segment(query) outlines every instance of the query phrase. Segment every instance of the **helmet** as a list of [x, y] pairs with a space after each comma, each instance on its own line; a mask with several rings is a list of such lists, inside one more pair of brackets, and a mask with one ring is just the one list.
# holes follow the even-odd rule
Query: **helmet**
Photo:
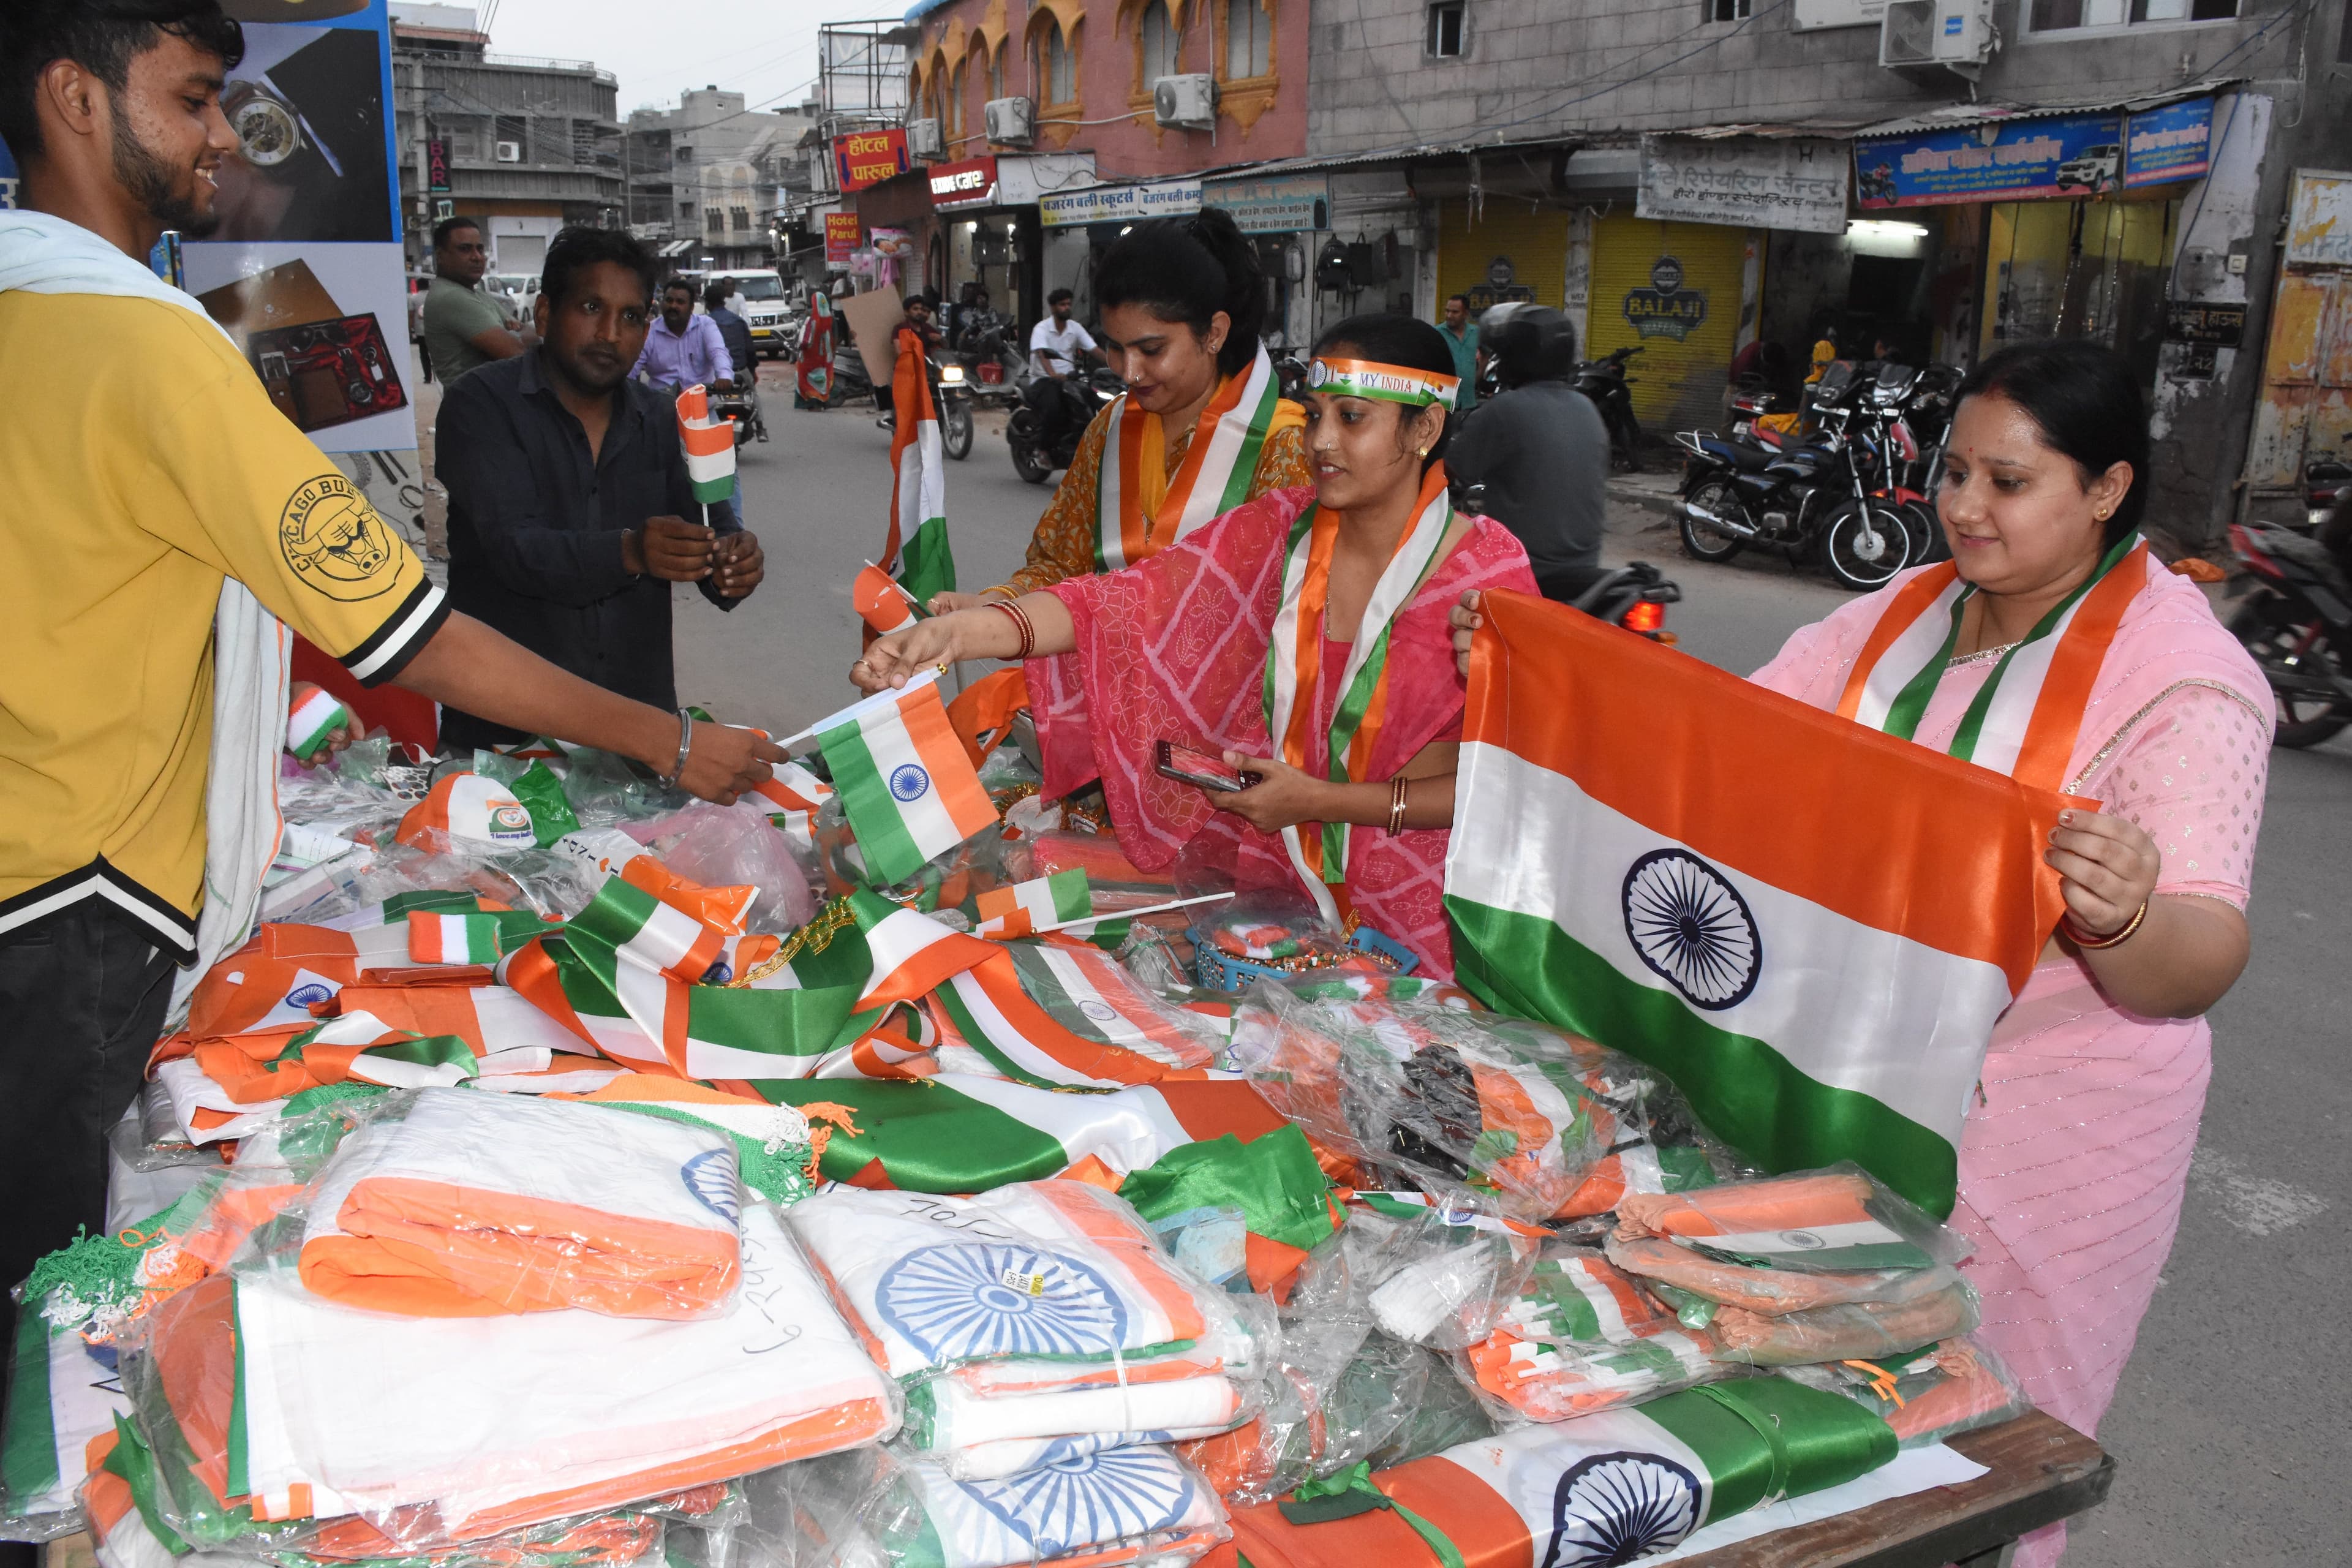
[[1573, 374], [1576, 363], [1574, 328], [1559, 310], [1529, 303], [1513, 302], [1493, 307], [1480, 320], [1480, 345], [1493, 355], [1497, 381], [1507, 389], [1539, 381], [1563, 379]]

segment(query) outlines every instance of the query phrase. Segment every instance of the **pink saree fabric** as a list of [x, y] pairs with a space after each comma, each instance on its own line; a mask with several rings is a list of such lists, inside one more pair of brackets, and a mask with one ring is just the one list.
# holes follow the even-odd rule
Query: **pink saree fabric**
[[[2204, 1019], [2142, 1018], [2110, 1002], [2079, 960], [2046, 956], [1996, 1027], [1959, 1152], [1959, 1198], [1952, 1220], [1977, 1247], [1965, 1269], [1985, 1300], [1982, 1334], [2016, 1371], [2035, 1405], [2092, 1435], [2111, 1402], [2173, 1240], [2210, 1070], [2210, 1035]], [[2158, 891], [2246, 902], [2266, 779], [2272, 711], [2265, 680], [2193, 584], [2151, 562], [2147, 584], [2131, 604], [2097, 679], [2063, 786], [2148, 831], [2162, 854]], [[1834, 708], [1870, 626], [1909, 574], [1797, 633], [1755, 681], [1826, 710]], [[1916, 735], [1920, 743], [1944, 750], [1996, 661], [1980, 659], [1948, 666]], [[2016, 1568], [2048, 1568], [2064, 1549], [2062, 1524], [2024, 1537]]]
[[[1275, 490], [1231, 511], [1134, 568], [1055, 584], [1076, 626], [1075, 651], [1025, 666], [1044, 765], [1043, 794], [1054, 798], [1100, 776], [1123, 851], [1146, 871], [1168, 867], [1190, 843], [1244, 887], [1300, 886], [1279, 839], [1215, 809], [1203, 791], [1160, 777], [1154, 769], [1154, 744], [1162, 738], [1270, 756], [1264, 707], [1265, 662], [1281, 592], [1284, 545], [1292, 524], [1314, 500], [1311, 489]], [[1386, 780], [1430, 743], [1459, 735], [1465, 686], [1454, 665], [1447, 612], [1465, 590], [1494, 587], [1536, 591], [1523, 547], [1498, 523], [1477, 518], [1399, 614], [1390, 643], [1387, 718], [1369, 763], [1372, 780]], [[1448, 833], [1420, 829], [1391, 837], [1375, 826], [1352, 831], [1346, 887], [1364, 921], [1419, 954], [1423, 975], [1451, 978], [1451, 946], [1441, 900]], [[1328, 764], [1327, 731], [1339, 692], [1331, 680], [1318, 683], [1308, 770], [1319, 774]]]

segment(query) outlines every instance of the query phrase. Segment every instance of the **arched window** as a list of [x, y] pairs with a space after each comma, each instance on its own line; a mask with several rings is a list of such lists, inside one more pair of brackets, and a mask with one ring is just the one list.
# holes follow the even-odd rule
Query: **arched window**
[[963, 134], [967, 75], [965, 65], [960, 62], [954, 68], [948, 96], [947, 116], [942, 124], [942, 136], [949, 139], [961, 138]]
[[1225, 79], [1237, 80], [1267, 76], [1271, 71], [1271, 21], [1263, 0], [1223, 0], [1225, 21]]
[[1001, 99], [1006, 96], [1005, 76], [1007, 45], [1000, 40], [989, 62], [989, 96], [992, 99]]
[[1140, 90], [1148, 91], [1158, 78], [1177, 74], [1181, 36], [1164, 0], [1150, 0], [1141, 12], [1138, 26], [1140, 63]]
[[1037, 42], [1032, 73], [1043, 102], [1057, 105], [1076, 101], [1075, 53], [1057, 19], [1049, 16], [1035, 36]]

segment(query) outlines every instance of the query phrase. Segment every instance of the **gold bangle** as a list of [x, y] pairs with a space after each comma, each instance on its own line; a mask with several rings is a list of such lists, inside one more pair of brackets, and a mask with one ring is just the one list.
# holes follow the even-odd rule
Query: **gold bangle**
[[2085, 951], [2099, 951], [2117, 946], [2133, 935], [2140, 927], [2148, 913], [2150, 900], [2145, 900], [2125, 927], [2104, 939], [2084, 931], [2069, 910], [2062, 922], [2064, 933], [2078, 949]]
[[1408, 804], [1409, 781], [1401, 773], [1392, 780], [1391, 809], [1386, 830], [1392, 837], [1402, 832]]

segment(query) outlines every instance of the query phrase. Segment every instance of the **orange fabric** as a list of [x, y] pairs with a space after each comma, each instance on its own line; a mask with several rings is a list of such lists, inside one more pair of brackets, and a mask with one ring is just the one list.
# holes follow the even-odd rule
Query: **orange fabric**
[[1870, 673], [1885, 650], [1958, 578], [1957, 567], [1948, 562], [1920, 574], [1900, 589], [1879, 616], [1854, 663], [1835, 710], [1840, 717], [1851, 720], [1857, 715]]
[[1079, 1234], [1123, 1259], [1136, 1281], [1169, 1319], [1171, 1339], [1195, 1340], [1203, 1332], [1204, 1323], [1189, 1288], [1161, 1266], [1158, 1251], [1139, 1237], [1129, 1215], [1107, 1206], [1096, 1198], [1094, 1190], [1076, 1183], [1066, 1187], [1050, 1181], [1034, 1184], [1032, 1190], [1062, 1215]]
[[1652, 1236], [1703, 1237], [1749, 1232], [1815, 1228], [1869, 1220], [1866, 1204], [1874, 1191], [1870, 1178], [1858, 1173], [1828, 1173], [1729, 1184], [1676, 1194], [1629, 1194], [1620, 1203], [1617, 1237], [1628, 1240]]
[[[1232, 1515], [1233, 1540], [1203, 1558], [1197, 1568], [1236, 1568], [1244, 1558], [1252, 1568], [1430, 1568], [1435, 1560], [1426, 1542], [1391, 1510], [1379, 1510], [1325, 1523], [1295, 1526], [1282, 1517], [1276, 1502], [1237, 1510]], [[1443, 1532], [1463, 1555], [1466, 1568], [1534, 1568], [1533, 1546], [1525, 1522], [1501, 1496], [1459, 1466], [1432, 1456], [1374, 1475], [1374, 1485]]]
[[1236, 1080], [1167, 1081], [1158, 1085], [1159, 1092], [1187, 1134], [1196, 1142], [1207, 1141], [1231, 1133], [1244, 1144], [1289, 1124], [1251, 1083]]
[[[1623, 1269], [1726, 1305], [1773, 1316], [1830, 1305], [1887, 1296], [1891, 1285], [1883, 1272], [1840, 1272], [1814, 1273], [1750, 1267], [1719, 1261], [1670, 1241], [1654, 1238], [1611, 1241], [1608, 1258]], [[1924, 1282], [1937, 1279], [1938, 1270], [1916, 1270]]]
[[[1531, 595], [1496, 590], [1483, 601], [1488, 628], [1475, 642], [1463, 731], [1465, 743], [1503, 743], [1529, 763], [1574, 778], [1591, 797], [1752, 877], [1857, 921], [1959, 956], [2011, 965], [2011, 955], [1988, 946], [1989, 933], [2053, 930], [2063, 908], [2055, 874], [2040, 854], [2066, 798], [1869, 730]], [[1902, 844], [1922, 863], [1979, 868], [1967, 884], [1924, 889], [1902, 879], [1853, 877], [1850, 824], [1801, 832], [1779, 815], [1755, 810], [1758, 778], [1722, 766], [1674, 769], [1681, 787], [1662, 796], [1654, 745], [1626, 745], [1622, 737], [1654, 732], [1650, 718], [1660, 709], [1708, 714], [1706, 742], [1725, 753], [1773, 758], [1772, 792], [1782, 796], [1824, 795], [1875, 802], [1874, 835]], [[1513, 700], [1501, 636], [1578, 669], [1576, 708]], [[2022, 796], [2032, 828], [1988, 856], [1977, 825]], [[2011, 986], [2021, 986], [2037, 951], [2016, 944]]]
[[[648, 854], [630, 858], [621, 868], [623, 879], [663, 902], [689, 914], [724, 937], [743, 934], [743, 921], [760, 889], [751, 886], [709, 887], [670, 871], [660, 860]], [[688, 980], [698, 979], [700, 971]]]
[[314, 1237], [300, 1250], [299, 1277], [313, 1293], [345, 1304], [413, 1316], [461, 1317], [583, 1308], [619, 1316], [677, 1320], [704, 1316], [724, 1305], [740, 1277], [739, 1247], [731, 1232], [628, 1216], [597, 1209], [412, 1178], [380, 1176], [358, 1182], [333, 1219], [345, 1234]]
[[2070, 761], [2090, 706], [2094, 687], [2126, 610], [2147, 584], [2149, 551], [2144, 542], [2118, 562], [2082, 601], [2054, 654], [2037, 698], [2011, 774], [2021, 782], [2038, 788], [2057, 790], [2065, 783]]
[[[1024, 670], [1017, 666], [990, 674], [966, 687], [948, 706], [949, 721], [976, 768], [1008, 735], [1013, 715], [1030, 705]], [[979, 738], [985, 733], [988, 737], [984, 743]]]

